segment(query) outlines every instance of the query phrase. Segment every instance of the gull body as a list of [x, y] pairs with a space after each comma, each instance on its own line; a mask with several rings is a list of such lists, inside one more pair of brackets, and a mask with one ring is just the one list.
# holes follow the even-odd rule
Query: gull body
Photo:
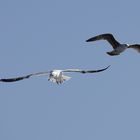
[[115, 55], [121, 55], [119, 54], [123, 52], [128, 48], [128, 44], [119, 44], [113, 51], [107, 52], [107, 54], [112, 56]]
[[122, 44], [117, 41], [112, 34], [108, 33], [104, 34], [102, 34], [92, 37], [87, 40], [86, 41], [86, 42], [90, 42], [100, 40], [104, 40], [108, 41], [113, 48], [113, 50], [109, 52], [107, 52], [107, 54], [112, 56], [121, 54], [123, 52], [128, 48], [132, 48], [136, 50], [140, 53], [140, 44], [131, 44], [133, 45], [126, 44]]
[[69, 80], [71, 77], [65, 76], [62, 71], [64, 70], [55, 70], [51, 71], [51, 72], [49, 76], [49, 79], [48, 80], [55, 83], [60, 84], [64, 82], [65, 81]]

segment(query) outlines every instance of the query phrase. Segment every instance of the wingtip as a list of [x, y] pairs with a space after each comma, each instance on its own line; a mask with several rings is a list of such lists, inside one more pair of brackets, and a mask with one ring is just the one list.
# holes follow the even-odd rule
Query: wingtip
[[105, 68], [107, 69], [112, 65], [110, 65]]
[[91, 42], [92, 41], [91, 37], [90, 39], [87, 39], [86, 42]]
[[105, 68], [103, 69], [106, 70], [112, 65], [110, 65]]

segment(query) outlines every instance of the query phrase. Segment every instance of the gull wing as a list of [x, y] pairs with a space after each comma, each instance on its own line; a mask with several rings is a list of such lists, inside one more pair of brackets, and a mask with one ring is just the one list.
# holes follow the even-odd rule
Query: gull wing
[[132, 44], [134, 45], [129, 45], [128, 48], [132, 48], [136, 50], [140, 53], [140, 44]]
[[22, 80], [27, 79], [33, 76], [37, 76], [46, 75], [50, 72], [37, 72], [39, 73], [34, 73], [24, 76], [17, 77], [13, 78], [4, 78], [0, 79], [0, 82], [14, 82]]
[[87, 70], [73, 69], [68, 69], [62, 71], [64, 72], [77, 72], [85, 74], [86, 73], [95, 73], [103, 71], [109, 68], [110, 66], [109, 64], [109, 66], [103, 69], [93, 70]]
[[112, 46], [114, 49], [119, 45], [121, 44], [116, 40], [112, 34], [108, 33], [104, 34], [101, 34], [88, 39], [88, 40], [85, 41], [88, 42], [100, 40], [105, 40], [109, 42]]

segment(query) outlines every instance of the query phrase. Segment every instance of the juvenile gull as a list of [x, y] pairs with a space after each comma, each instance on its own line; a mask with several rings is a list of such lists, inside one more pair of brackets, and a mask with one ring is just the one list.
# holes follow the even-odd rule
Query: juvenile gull
[[128, 48], [132, 48], [136, 50], [140, 53], [140, 44], [131, 44], [133, 45], [126, 44], [122, 44], [117, 41], [112, 34], [108, 33], [104, 34], [101, 34], [88, 39], [87, 41], [86, 39], [86, 42], [90, 42], [100, 40], [104, 40], [108, 41], [113, 48], [113, 51], [109, 52], [107, 52], [107, 54], [112, 56], [117, 55], [118, 55], [123, 52]]

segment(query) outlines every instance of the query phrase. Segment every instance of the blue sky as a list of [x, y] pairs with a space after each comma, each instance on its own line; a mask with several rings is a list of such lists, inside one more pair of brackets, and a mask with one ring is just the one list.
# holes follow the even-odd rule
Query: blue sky
[[140, 43], [140, 34], [139, 27], [140, 23], [139, 14], [139, 9], [140, 1], [136, 0], [125, 1], [119, 0], [115, 1], [109, 0], [104, 1], [98, 0], [85, 0], [81, 1], [71, 0], [23, 0], [0, 0], [0, 78], [6, 78], [28, 74], [34, 72], [56, 69], [78, 68], [81, 69], [97, 69], [112, 65], [109, 69], [101, 73], [84, 75], [80, 74], [68, 74], [73, 77], [67, 82], [61, 85], [58, 85], [48, 82], [47, 77], [38, 77], [14, 83], [0, 83], [0, 140], [32, 140], [88, 140], [125, 140], [140, 139], [140, 115], [139, 108], [140, 104], [139, 100], [140, 96], [139, 83], [140, 80], [139, 75], [140, 68], [139, 63], [140, 55], [134, 50], [129, 49], [119, 56], [115, 57], [108, 56], [106, 52], [112, 49], [108, 43], [104, 41], [90, 43], [84, 42], [88, 38], [98, 34], [111, 32], [115, 36], [117, 40], [123, 43]]

